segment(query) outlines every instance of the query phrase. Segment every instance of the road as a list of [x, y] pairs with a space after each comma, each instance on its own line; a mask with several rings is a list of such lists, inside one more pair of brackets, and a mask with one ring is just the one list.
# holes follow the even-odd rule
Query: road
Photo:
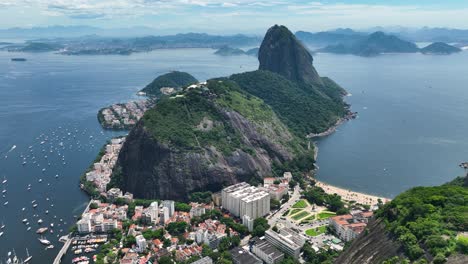
[[300, 192], [301, 190], [298, 184], [294, 189], [293, 193], [290, 198], [286, 203], [282, 204], [279, 210], [275, 213], [267, 217], [268, 222], [270, 226], [275, 226], [284, 213], [288, 210], [299, 200], [301, 195]]

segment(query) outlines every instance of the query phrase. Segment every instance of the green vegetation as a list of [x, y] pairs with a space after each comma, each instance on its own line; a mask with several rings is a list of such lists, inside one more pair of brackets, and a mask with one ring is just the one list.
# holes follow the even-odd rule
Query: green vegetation
[[292, 214], [292, 219], [297, 220], [298, 220], [310, 215], [308, 212], [304, 211], [301, 212], [297, 214], [293, 215]]
[[304, 200], [299, 200], [299, 201], [295, 203], [292, 207], [293, 208], [306, 208], [308, 205], [306, 201]]
[[326, 211], [319, 213], [318, 215], [318, 219], [322, 220], [325, 219], [329, 218], [336, 215], [336, 213], [330, 212], [324, 212]]
[[252, 232], [252, 236], [256, 236], [260, 237], [265, 235], [265, 231], [269, 229], [270, 227], [267, 220], [264, 218], [258, 218], [254, 220], [253, 230]]
[[306, 234], [310, 236], [317, 236], [326, 232], [327, 231], [327, 227], [325, 226], [319, 226], [321, 227], [309, 229], [305, 231]]
[[307, 223], [312, 221], [316, 219], [315, 215], [312, 215], [306, 218], [301, 220], [301, 223]]
[[182, 234], [187, 230], [188, 224], [185, 222], [172, 222], [167, 225], [166, 229], [170, 234], [174, 236], [178, 236]]
[[332, 264], [339, 253], [333, 250], [329, 249], [330, 250], [320, 249], [317, 253], [307, 242], [302, 249], [303, 253], [303, 257], [307, 264]]
[[293, 215], [303, 210], [301, 209], [293, 209], [290, 211], [290, 215]]
[[316, 204], [320, 206], [326, 206], [330, 211], [337, 212], [337, 214], [345, 214], [349, 212], [344, 203], [341, 199], [341, 197], [335, 194], [330, 195], [326, 193], [323, 189], [317, 186], [309, 186], [304, 193], [305, 198], [311, 203]]
[[401, 194], [376, 213], [377, 217], [383, 218], [389, 230], [396, 236], [398, 241], [402, 243], [407, 257], [412, 261], [425, 259], [425, 253], [431, 254], [438, 263], [444, 262], [445, 258], [457, 250], [461, 253], [466, 253], [467, 240], [456, 238], [458, 232], [468, 230], [468, 206], [466, 202], [468, 198], [468, 188], [460, 186], [462, 182], [456, 181], [457, 182], [435, 187], [417, 187]]
[[192, 207], [188, 204], [181, 202], [175, 202], [175, 205], [174, 206], [176, 211], [190, 212], [191, 208]]
[[195, 192], [191, 194], [190, 193], [189, 199], [190, 197], [190, 201], [199, 203], [203, 203], [207, 204], [211, 202], [212, 198], [211, 199], [212, 192], [208, 191], [204, 192]]
[[241, 88], [250, 93], [260, 98], [266, 103], [271, 106], [280, 119], [293, 131], [298, 135], [302, 137], [311, 133], [317, 133], [325, 131], [346, 113], [345, 104], [342, 100], [341, 95], [345, 92], [342, 88], [328, 79], [324, 82], [326, 87], [315, 87], [311, 85], [300, 83], [296, 83], [288, 80], [280, 75], [267, 71], [254, 71], [240, 74], [233, 75], [229, 78], [238, 83]]
[[184, 72], [174, 71], [169, 73], [159, 76], [144, 88], [145, 89], [141, 90], [149, 95], [157, 96], [161, 95], [160, 88], [166, 87], [179, 88], [193, 84], [199, 81], [191, 75]]

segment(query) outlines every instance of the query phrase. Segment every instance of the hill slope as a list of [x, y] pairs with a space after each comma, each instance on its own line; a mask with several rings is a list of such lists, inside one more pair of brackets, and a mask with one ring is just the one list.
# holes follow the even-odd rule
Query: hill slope
[[425, 261], [437, 263], [467, 263], [468, 256], [459, 253], [467, 254], [468, 245], [457, 238], [457, 233], [468, 231], [468, 190], [465, 180], [459, 179], [451, 183], [434, 187], [416, 187], [399, 195], [390, 203], [386, 205], [377, 214], [377, 219], [368, 225], [368, 230], [355, 240], [347, 250], [342, 253], [336, 262], [341, 264], [354, 263], [379, 263], [391, 259], [396, 262], [390, 263], [399, 263], [405, 259], [412, 261]]
[[183, 92], [176, 98], [163, 99], [152, 109], [147, 112], [135, 129], [131, 131], [120, 154], [112, 184], [132, 193], [137, 197], [186, 200], [191, 192], [199, 190], [207, 190], [218, 191], [221, 187], [241, 181], [249, 181], [271, 175], [273, 163], [281, 163], [307, 153], [305, 140], [294, 136], [263, 101], [240, 90], [235, 83], [228, 80], [210, 80], [206, 89], [194, 89]]
[[196, 78], [189, 74], [184, 72], [174, 71], [169, 73], [159, 76], [144, 88], [143, 87], [142, 91], [149, 95], [154, 96], [160, 96], [161, 93], [160, 89], [164, 87], [179, 88], [193, 84], [199, 82]]
[[462, 50], [458, 48], [447, 44], [442, 42], [435, 42], [421, 49], [421, 52], [424, 54], [435, 54], [446, 55], [454, 53], [461, 52]]

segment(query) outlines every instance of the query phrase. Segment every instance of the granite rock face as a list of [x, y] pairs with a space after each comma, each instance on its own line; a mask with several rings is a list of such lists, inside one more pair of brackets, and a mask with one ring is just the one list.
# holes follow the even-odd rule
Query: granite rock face
[[294, 82], [301, 82], [309, 84], [322, 84], [320, 77], [313, 65], [313, 57], [303, 45], [296, 38], [292, 32], [284, 26], [275, 25], [268, 30], [262, 43], [259, 52], [258, 58], [260, 63], [259, 70], [265, 70], [277, 73]]
[[[140, 122], [130, 133], [120, 153], [117, 165], [116, 165], [122, 176], [120, 187], [125, 191], [129, 191], [139, 198], [157, 198], [161, 199], [186, 200], [191, 192], [200, 191], [219, 191], [222, 187], [243, 181], [248, 181], [254, 178], [260, 179], [271, 174], [273, 162], [282, 162], [293, 159], [293, 153], [278, 142], [287, 142], [293, 137], [283, 125], [275, 125], [283, 128], [273, 133], [265, 132], [268, 128], [268, 123], [264, 126], [253, 123], [235, 111], [220, 110], [223, 116], [241, 136], [242, 145], [247, 146], [248, 151], [240, 148], [227, 155], [219, 150], [214, 146], [208, 145], [196, 150], [189, 150], [155, 140], [145, 127], [144, 122]], [[265, 136], [267, 133], [270, 137]]]

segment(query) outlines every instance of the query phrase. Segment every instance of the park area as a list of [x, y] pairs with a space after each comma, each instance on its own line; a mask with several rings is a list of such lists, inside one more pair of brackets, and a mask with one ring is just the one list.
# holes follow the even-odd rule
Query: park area
[[327, 229], [327, 227], [325, 226], [321, 226], [317, 228], [312, 228], [305, 231], [306, 235], [311, 236], [316, 236], [320, 235], [324, 233], [326, 233]]

